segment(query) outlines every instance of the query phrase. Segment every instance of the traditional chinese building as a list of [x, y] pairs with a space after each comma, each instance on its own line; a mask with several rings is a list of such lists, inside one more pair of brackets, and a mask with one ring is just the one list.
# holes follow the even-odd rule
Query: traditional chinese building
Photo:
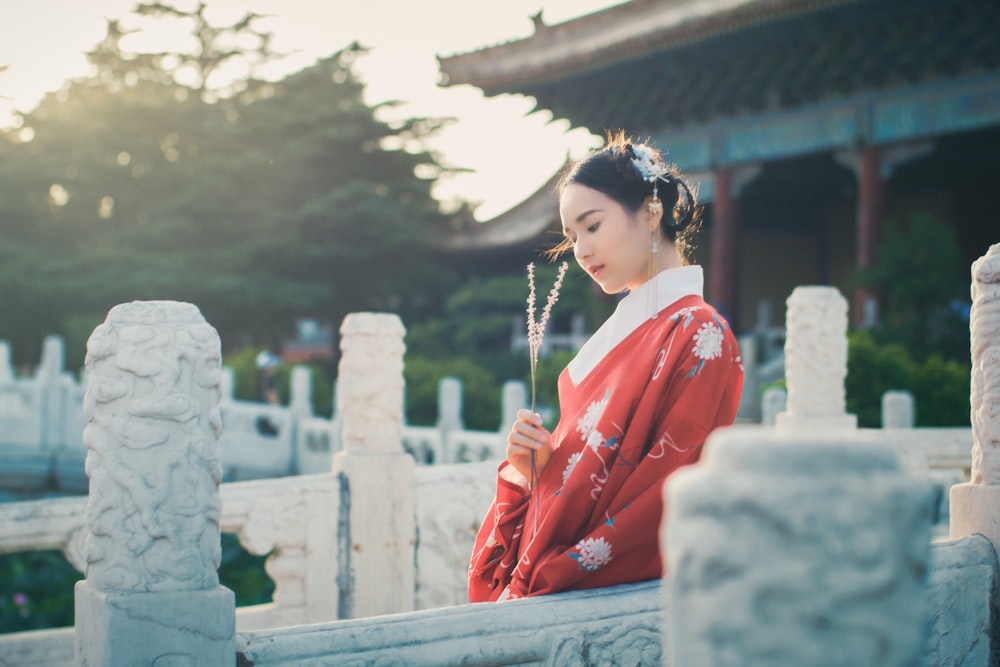
[[[635, 0], [563, 23], [548, 26], [539, 14], [530, 37], [439, 60], [443, 85], [473, 84], [490, 96], [511, 92], [534, 97], [538, 107], [598, 134], [621, 128], [668, 151], [668, 158], [695, 181], [705, 210], [705, 228], [697, 260], [706, 267], [708, 297], [740, 327], [752, 327], [761, 301], [779, 309], [796, 284], [829, 284], [855, 296], [851, 316], [857, 324], [875, 315], [875, 298], [855, 284], [856, 269], [874, 264], [884, 223], [920, 211], [956, 231], [966, 266], [1000, 238], [1000, 167], [1000, 3], [993, 0]], [[552, 245], [550, 233], [560, 228], [551, 182], [523, 203], [489, 222], [468, 224], [448, 242], [453, 249], [523, 252]]]

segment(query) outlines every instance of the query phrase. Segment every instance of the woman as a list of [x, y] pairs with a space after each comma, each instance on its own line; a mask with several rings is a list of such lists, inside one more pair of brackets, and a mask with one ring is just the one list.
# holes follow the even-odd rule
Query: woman
[[706, 437], [714, 428], [733, 424], [744, 376], [737, 343], [726, 321], [702, 298], [702, 267], [689, 265], [690, 237], [697, 225], [697, 209], [691, 190], [651, 146], [633, 143], [620, 133], [605, 146], [569, 168], [559, 185], [559, 208], [565, 240], [553, 253], [571, 249], [579, 265], [609, 294], [627, 293], [613, 313], [562, 372], [558, 380], [560, 421], [550, 434], [537, 414], [522, 409], [508, 437], [507, 460], [500, 465], [495, 499], [478, 533], [470, 565], [469, 597], [472, 602], [499, 600], [640, 581], [662, 576], [658, 534], [663, 509], [662, 484], [670, 472], [697, 460]]

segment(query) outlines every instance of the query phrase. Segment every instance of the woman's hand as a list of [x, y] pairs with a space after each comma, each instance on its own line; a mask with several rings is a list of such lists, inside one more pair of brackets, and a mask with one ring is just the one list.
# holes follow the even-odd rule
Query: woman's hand
[[540, 475], [552, 455], [552, 445], [551, 434], [543, 427], [541, 416], [531, 411], [522, 408], [518, 413], [518, 420], [514, 424], [507, 440], [507, 460], [514, 469], [530, 482], [532, 478], [532, 470], [531, 453], [535, 453], [536, 460], [535, 465], [536, 472]]

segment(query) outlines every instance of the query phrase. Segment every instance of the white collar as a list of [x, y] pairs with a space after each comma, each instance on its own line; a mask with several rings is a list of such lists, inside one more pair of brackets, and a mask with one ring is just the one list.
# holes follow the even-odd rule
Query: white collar
[[605, 356], [629, 335], [650, 318], [649, 305], [649, 291], [655, 288], [658, 313], [662, 311], [681, 298], [691, 295], [703, 296], [703, 270], [697, 264], [663, 271], [623, 298], [614, 312], [583, 346], [567, 367], [571, 381], [578, 386]]

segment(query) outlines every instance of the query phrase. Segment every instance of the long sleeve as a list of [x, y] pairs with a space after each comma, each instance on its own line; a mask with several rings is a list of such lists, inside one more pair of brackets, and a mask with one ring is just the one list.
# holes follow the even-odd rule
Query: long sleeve
[[505, 460], [498, 469], [496, 495], [478, 531], [469, 568], [469, 598], [471, 602], [495, 601], [502, 592], [517, 561], [529, 497], [527, 490], [507, 479], [501, 473], [509, 465]]

